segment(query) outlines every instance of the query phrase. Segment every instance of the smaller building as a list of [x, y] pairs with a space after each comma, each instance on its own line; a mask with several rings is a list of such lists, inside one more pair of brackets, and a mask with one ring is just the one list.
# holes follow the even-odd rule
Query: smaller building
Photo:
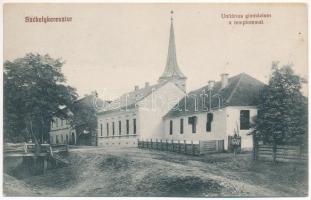
[[[56, 112], [51, 123], [50, 128], [50, 144], [60, 144], [83, 145], [97, 145], [97, 119], [96, 112], [98, 107], [102, 107], [105, 102], [97, 98], [96, 92], [94, 92], [90, 95], [86, 95], [85, 97], [81, 98], [74, 102], [70, 109], [66, 107]], [[69, 118], [70, 119], [72, 123], [69, 122]]]
[[265, 84], [244, 73], [242, 73], [229, 79], [228, 74], [221, 74], [221, 81], [215, 83], [211, 82], [207, 85], [186, 95], [180, 102], [163, 117], [164, 125], [164, 139], [175, 140], [188, 140], [199, 141], [220, 140], [224, 140], [224, 147], [227, 151], [229, 145], [228, 138], [236, 133], [241, 137], [241, 149], [247, 149], [252, 148], [253, 145], [252, 136], [248, 134], [252, 131], [250, 125], [253, 117], [257, 115], [257, 107], [260, 93]]
[[62, 117], [53, 117], [53, 121], [51, 122], [50, 129], [50, 143], [53, 144], [68, 144], [75, 145], [77, 142], [76, 132], [75, 129], [72, 128], [70, 124], [67, 116], [71, 113], [67, 108], [64, 108], [61, 110], [57, 112], [61, 112], [61, 114], [57, 113]]

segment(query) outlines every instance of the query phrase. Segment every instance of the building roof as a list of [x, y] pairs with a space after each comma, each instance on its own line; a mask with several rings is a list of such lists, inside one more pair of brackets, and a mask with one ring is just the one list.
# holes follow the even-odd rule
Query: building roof
[[104, 101], [97, 97], [97, 93], [96, 92], [92, 92], [92, 94], [85, 95], [85, 96], [80, 98], [73, 102], [73, 104], [70, 108], [66, 106], [60, 106], [59, 109], [53, 114], [58, 116], [61, 118], [66, 118], [69, 116], [67, 115], [71, 115], [74, 113], [71, 111], [77, 111], [74, 109], [78, 109], [75, 106], [83, 105], [89, 107], [95, 108], [95, 110], [104, 106], [109, 103], [106, 101]]
[[165, 82], [159, 83], [154, 85], [144, 86], [146, 87], [142, 88], [126, 93], [122, 95], [118, 98], [113, 101], [105, 107], [102, 109], [98, 111], [98, 113], [102, 113], [105, 112], [105, 113], [114, 111], [119, 110], [125, 108], [132, 108], [139, 102], [144, 99], [154, 91], [155, 91], [159, 88], [167, 83], [167, 81]]
[[176, 54], [176, 49], [174, 31], [173, 22], [173, 18], [171, 18], [170, 34], [169, 39], [168, 53], [167, 57], [167, 61], [165, 69], [163, 73], [160, 77], [159, 79], [162, 80], [167, 80], [175, 78], [180, 79], [186, 79], [186, 77], [181, 71], [179, 68], [177, 61]]
[[[216, 82], [211, 92], [212, 99], [211, 102], [211, 108], [214, 109], [219, 107], [219, 100], [220, 102], [220, 107], [233, 106], [254, 106], [258, 105], [258, 101], [260, 93], [263, 88], [265, 84], [258, 80], [244, 73], [235, 76], [228, 79], [228, 83], [226, 87], [221, 88], [221, 81]], [[208, 85], [203, 87], [196, 90], [192, 91], [188, 94], [173, 107], [164, 117], [175, 117], [185, 115], [189, 115], [202, 112], [207, 112], [209, 107], [209, 100], [208, 93], [209, 95]]]

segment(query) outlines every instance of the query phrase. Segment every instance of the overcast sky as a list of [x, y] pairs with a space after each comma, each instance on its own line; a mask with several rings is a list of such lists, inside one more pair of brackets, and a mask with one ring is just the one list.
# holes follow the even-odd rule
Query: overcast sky
[[[134, 85], [143, 86], [146, 81], [155, 84], [165, 68], [168, 44], [170, 21], [170, 11], [174, 9], [174, 22], [177, 56], [178, 63], [182, 72], [187, 76], [187, 90], [189, 91], [206, 85], [209, 79], [219, 81], [221, 73], [225, 72], [232, 76], [244, 72], [266, 83], [269, 77], [272, 61], [279, 61], [284, 64], [293, 63], [295, 72], [307, 78], [307, 7], [302, 4], [247, 5], [217, 4], [56, 4], [52, 5], [34, 4], [5, 5], [4, 12], [4, 60], [12, 60], [18, 57], [22, 57], [29, 52], [48, 54], [55, 58], [63, 58], [66, 62], [63, 68], [68, 84], [76, 88], [80, 96], [95, 90], [104, 98], [112, 98], [134, 89]], [[221, 13], [228, 14], [245, 14], [270, 13], [272, 17], [264, 19], [264, 25], [228, 25], [229, 19], [221, 19]], [[72, 23], [25, 23], [24, 18], [27, 16], [72, 17]]]

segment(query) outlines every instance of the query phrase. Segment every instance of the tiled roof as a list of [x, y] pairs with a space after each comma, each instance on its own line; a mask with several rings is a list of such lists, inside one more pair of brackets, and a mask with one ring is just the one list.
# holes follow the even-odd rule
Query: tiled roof
[[137, 103], [145, 98], [154, 91], [156, 90], [167, 83], [167, 81], [165, 82], [160, 83], [153, 85], [152, 85], [142, 88], [126, 93], [122, 95], [118, 98], [113, 101], [106, 107], [98, 112], [99, 113], [101, 113], [106, 112], [104, 113], [111, 112], [117, 110], [119, 110], [126, 107], [127, 108], [132, 108]]
[[[264, 83], [244, 73], [242, 73], [233, 77], [229, 78], [228, 84], [225, 88], [221, 89], [221, 82], [216, 82], [212, 90], [211, 95], [212, 93], [211, 109], [218, 108], [220, 99], [220, 107], [233, 106], [256, 106], [258, 103], [258, 98], [263, 87], [264, 87]], [[199, 89], [192, 91], [175, 105], [175, 107], [168, 112], [164, 117], [175, 117], [184, 115], [188, 115], [207, 111], [209, 107], [209, 99], [207, 95], [209, 94], [208, 85], [207, 85]]]

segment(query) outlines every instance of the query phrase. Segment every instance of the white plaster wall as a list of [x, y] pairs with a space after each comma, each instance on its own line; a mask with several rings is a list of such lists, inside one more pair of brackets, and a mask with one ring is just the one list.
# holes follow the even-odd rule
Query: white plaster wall
[[[243, 110], [249, 110], [250, 112], [250, 122], [252, 122], [252, 118], [257, 115], [257, 108], [252, 106], [231, 106], [226, 108], [227, 120], [227, 126], [226, 131], [228, 136], [233, 136], [234, 134], [234, 130], [237, 129], [237, 125], [239, 130], [239, 134], [241, 137], [241, 148], [244, 149], [251, 149], [253, 146], [253, 140], [251, 135], [247, 134], [251, 132], [251, 129], [247, 130], [240, 130], [240, 111]], [[228, 146], [228, 137], [226, 137], [225, 144], [226, 149]]]
[[[98, 143], [99, 146], [124, 145], [128, 146], [128, 145], [132, 144], [137, 145], [137, 144], [136, 140], [140, 133], [140, 121], [138, 113], [138, 110], [134, 108], [134, 109], [125, 110], [121, 110], [110, 113], [104, 114], [100, 114], [100, 113], [97, 115]], [[126, 120], [129, 120], [129, 134], [127, 134], [126, 127]], [[134, 134], [134, 126], [133, 119], [136, 119], [136, 134]], [[119, 121], [121, 121], [121, 135], [119, 135]], [[115, 127], [115, 132], [113, 136], [113, 128], [112, 124], [114, 121]], [[107, 122], [109, 125], [109, 134], [107, 134]], [[101, 123], [102, 125], [102, 135], [101, 132]]]
[[[240, 110], [250, 110], [250, 117], [251, 123], [253, 117], [257, 115], [257, 111], [256, 107], [243, 106], [239, 107], [227, 107], [220, 110], [213, 110], [214, 115], [212, 125], [211, 132], [206, 132], [207, 112], [190, 115], [186, 115], [181, 117], [167, 118], [163, 119], [164, 127], [164, 132], [163, 139], [174, 140], [200, 141], [213, 140], [224, 140], [224, 147], [227, 151], [228, 147], [228, 136], [234, 136], [234, 131], [237, 127], [237, 123], [240, 127]], [[247, 134], [252, 130], [251, 129], [247, 130], [239, 130], [239, 133], [242, 139], [242, 145], [241, 143], [243, 149], [251, 149], [253, 145], [252, 136]], [[197, 124], [197, 129], [196, 133], [192, 133], [192, 129], [190, 124], [188, 124], [188, 118], [193, 116], [197, 116], [198, 119]], [[184, 120], [184, 133], [180, 135], [180, 120], [182, 117]], [[171, 135], [169, 134], [170, 128], [170, 120], [173, 120], [173, 134]]]
[[[164, 119], [164, 139], [175, 140], [199, 141], [216, 140], [220, 140], [225, 138], [226, 123], [225, 118], [225, 111], [223, 110], [216, 110], [214, 111], [213, 112], [213, 120], [211, 128], [211, 132], [207, 132], [206, 129], [207, 116], [207, 112], [199, 113], [191, 115], [184, 116]], [[192, 117], [193, 116], [197, 116], [197, 118], [196, 133], [192, 133], [192, 125], [188, 123], [188, 117]], [[180, 132], [180, 119], [183, 118], [184, 120], [184, 132], [182, 135]], [[173, 134], [171, 135], [169, 134], [170, 128], [170, 120], [173, 120]]]
[[164, 136], [163, 116], [177, 104], [186, 94], [178, 87], [173, 83], [169, 82], [156, 90], [151, 94], [145, 98], [142, 102], [139, 103], [140, 127], [141, 132], [140, 139], [152, 139], [163, 138]]
[[98, 145], [100, 146], [115, 147], [137, 147], [138, 136], [130, 136], [128, 137], [118, 137], [102, 138], [98, 141]]

